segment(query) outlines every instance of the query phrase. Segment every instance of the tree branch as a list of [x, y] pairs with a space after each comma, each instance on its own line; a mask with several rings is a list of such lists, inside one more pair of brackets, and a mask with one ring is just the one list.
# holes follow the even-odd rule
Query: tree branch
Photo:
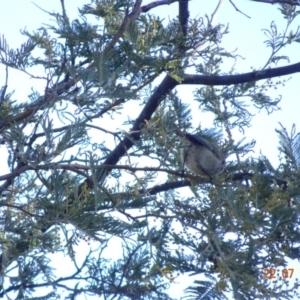
[[189, 14], [188, 6], [189, 0], [179, 0], [179, 20], [184, 37], [188, 36], [187, 35], [187, 27], [188, 22]]
[[169, 5], [175, 2], [177, 2], [180, 0], [161, 0], [159, 1], [154, 1], [148, 4], [141, 7], [140, 10], [142, 12], [147, 12], [152, 9], [161, 5]]
[[300, 62], [292, 65], [281, 67], [276, 68], [272, 68], [260, 71], [256, 71], [242, 74], [234, 75], [213, 76], [207, 75], [190, 74], [182, 75], [183, 80], [180, 84], [192, 84], [215, 85], [222, 85], [239, 84], [254, 81], [282, 76], [300, 72]]
[[134, 21], [141, 11], [140, 8], [142, 1], [143, 0], [136, 0], [132, 12], [125, 17], [120, 27], [117, 32], [114, 36], [113, 38], [106, 48], [104, 52], [107, 51], [111, 50], [113, 48], [130, 24], [130, 23]]
[[[164, 96], [168, 94], [171, 90], [177, 86], [178, 82], [174, 79], [168, 75], [167, 75], [160, 84], [150, 98], [139, 115], [131, 129], [130, 132], [134, 132], [130, 136], [135, 140], [139, 140], [141, 133], [140, 129], [141, 129], [145, 121], [149, 120], [161, 102]], [[105, 161], [104, 160], [104, 165], [115, 165], [126, 153], [133, 145], [133, 141], [129, 138], [125, 137], [115, 148], [107, 157]], [[108, 174], [107, 170], [103, 170], [105, 171], [97, 175], [98, 182], [101, 182]], [[82, 185], [88, 184], [88, 188], [93, 188], [93, 182], [86, 182]]]
[[[28, 165], [27, 165], [14, 169], [11, 173], [4, 175], [0, 176], [0, 181], [11, 179], [18, 176], [28, 170], [33, 170], [34, 168]], [[2, 190], [1, 186], [0, 188], [0, 192]]]
[[13, 208], [17, 210], [19, 210], [28, 215], [32, 217], [40, 217], [40, 215], [34, 214], [26, 210], [20, 206], [13, 205], [8, 203], [5, 203], [1, 202], [0, 207], [8, 207]]
[[299, 1], [295, 0], [296, 1], [290, 0], [252, 0], [252, 1], [264, 3], [273, 4], [279, 3], [282, 4], [286, 4], [298, 6], [300, 5]]
[[251, 17], [247, 15], [238, 9], [236, 5], [231, 1], [233, 0], [229, 0], [229, 1], [236, 10], [238, 12], [239, 12], [249, 18], [251, 18]]

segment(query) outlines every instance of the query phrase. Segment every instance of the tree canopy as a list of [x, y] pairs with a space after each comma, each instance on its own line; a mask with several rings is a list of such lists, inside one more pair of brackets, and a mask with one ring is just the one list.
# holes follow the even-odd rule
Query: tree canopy
[[[272, 97], [268, 91], [285, 81], [273, 81], [274, 78], [300, 72], [300, 61], [292, 64], [280, 51], [287, 46], [292, 47], [300, 41], [299, 31], [289, 29], [298, 20], [299, 6], [297, 1], [254, 1], [252, 5], [263, 2], [267, 12], [275, 2], [287, 24], [283, 33], [278, 32], [275, 20], [265, 32], [265, 45], [272, 50], [261, 69], [237, 73], [234, 66], [239, 63], [239, 52], [223, 48], [222, 43], [230, 25], [215, 23], [215, 15], [223, 6], [220, 0], [212, 14], [208, 15], [202, 2], [197, 17], [191, 17], [189, 6], [194, 0], [160, 0], [143, 4], [141, 0], [94, 0], [79, 8], [78, 18], [71, 19], [65, 1], [61, 0], [61, 11], [47, 12], [54, 21], [33, 31], [23, 29], [22, 33], [28, 40], [16, 49], [11, 48], [5, 36], [0, 38], [0, 60], [5, 80], [0, 91], [0, 145], [8, 154], [7, 162], [1, 161], [10, 171], [0, 176], [1, 234], [1, 283], [0, 296], [16, 299], [59, 299], [62, 294], [68, 299], [80, 299], [82, 295], [107, 299], [173, 299], [167, 291], [181, 274], [189, 275], [194, 281], [185, 292], [185, 299], [226, 299], [230, 293], [236, 299], [292, 299], [298, 287], [298, 282], [288, 285], [294, 271], [287, 259], [299, 260], [300, 139], [295, 125], [289, 130], [282, 125], [278, 130], [280, 164], [273, 167], [268, 156], [254, 154], [255, 137], [236, 139], [236, 132], [246, 132], [256, 111], [265, 110], [270, 114], [279, 109], [280, 97]], [[218, 144], [227, 160], [225, 172], [212, 177], [201, 177], [188, 171], [183, 172], [179, 154], [182, 144], [174, 132], [174, 122], [183, 131], [197, 133]], [[34, 88], [27, 100], [14, 98], [14, 92], [8, 84], [11, 68], [32, 77], [35, 85], [43, 86], [43, 94]], [[51, 262], [51, 257], [64, 254], [72, 263], [72, 273], [66, 276], [59, 276]], [[157, 8], [168, 6], [178, 8], [178, 17], [171, 19], [156, 14]], [[189, 85], [193, 91], [193, 99], [182, 99], [176, 88]], [[211, 128], [203, 128], [194, 120], [200, 115], [210, 115], [212, 121]], [[78, 244], [92, 245], [82, 262], [78, 260]], [[230, 1], [236, 12], [247, 18], [247, 12], [241, 11], [235, 1]], [[108, 252], [119, 254], [118, 258], [108, 258]], [[229, 69], [224, 68], [223, 62], [231, 65]]]

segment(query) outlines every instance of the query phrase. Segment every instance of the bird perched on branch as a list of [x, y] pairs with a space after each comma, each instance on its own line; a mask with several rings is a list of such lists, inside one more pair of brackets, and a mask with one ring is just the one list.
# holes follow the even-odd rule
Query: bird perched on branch
[[184, 146], [181, 152], [181, 157], [184, 165], [192, 172], [203, 177], [211, 177], [220, 173], [224, 170], [225, 166], [225, 157], [220, 148], [197, 134], [191, 134], [182, 132], [174, 123], [174, 126], [176, 135], [179, 137], [184, 144]]

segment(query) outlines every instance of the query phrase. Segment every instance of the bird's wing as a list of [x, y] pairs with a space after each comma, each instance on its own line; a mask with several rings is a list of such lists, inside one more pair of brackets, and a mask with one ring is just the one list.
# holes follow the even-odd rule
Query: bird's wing
[[194, 144], [197, 145], [205, 147], [211, 151], [217, 158], [221, 159], [220, 155], [212, 145], [199, 135], [186, 133], [186, 138]]

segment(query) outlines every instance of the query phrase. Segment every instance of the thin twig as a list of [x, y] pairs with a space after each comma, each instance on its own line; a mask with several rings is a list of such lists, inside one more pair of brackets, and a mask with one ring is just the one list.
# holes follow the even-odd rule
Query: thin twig
[[299, 1], [287, 0], [252, 0], [252, 1], [264, 3], [273, 4], [279, 3], [282, 4], [286, 4], [298, 6], [300, 5], [300, 2]]
[[229, 0], [230, 2], [236, 10], [237, 11], [239, 12], [250, 19], [251, 17], [244, 13], [236, 7], [236, 5], [231, 1], [233, 0]]
[[28, 211], [26, 211], [26, 210], [19, 206], [14, 205], [7, 203], [5, 203], [1, 202], [0, 207], [4, 207], [4, 206], [13, 208], [19, 210], [32, 217], [39, 217], [41, 216], [32, 213]]
[[212, 24], [214, 19], [216, 16], [216, 15], [220, 8], [222, 3], [225, 1], [223, 0], [219, 0], [219, 2], [216, 8], [212, 14], [210, 19], [210, 23]]

